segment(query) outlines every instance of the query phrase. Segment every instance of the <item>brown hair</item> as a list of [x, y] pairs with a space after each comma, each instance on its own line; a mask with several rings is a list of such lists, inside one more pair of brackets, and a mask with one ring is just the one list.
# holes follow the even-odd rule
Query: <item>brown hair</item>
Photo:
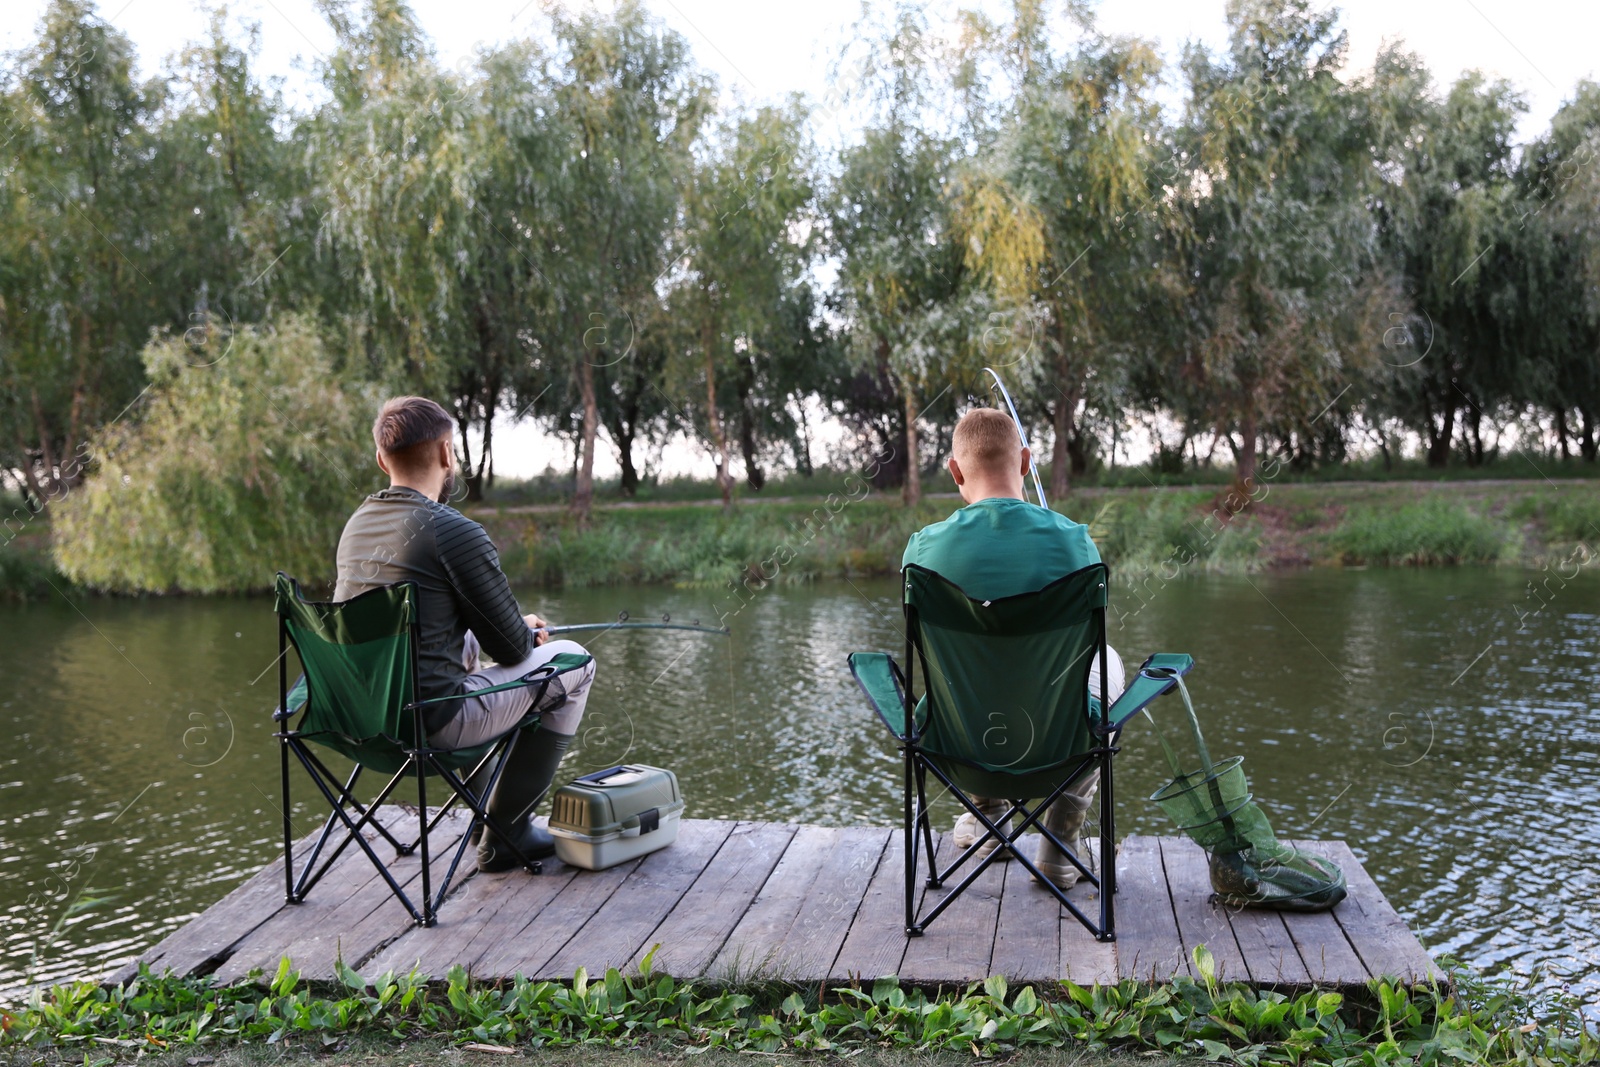
[[1016, 425], [1006, 413], [993, 408], [973, 408], [960, 418], [953, 432], [952, 449], [960, 463], [969, 464], [982, 471], [996, 471], [1015, 465], [1020, 458], [1021, 445]]
[[389, 461], [392, 466], [409, 471], [415, 470], [426, 462], [428, 446], [449, 436], [453, 431], [454, 423], [447, 411], [433, 400], [416, 396], [402, 396], [390, 399], [382, 407], [373, 425], [373, 437], [376, 447]]

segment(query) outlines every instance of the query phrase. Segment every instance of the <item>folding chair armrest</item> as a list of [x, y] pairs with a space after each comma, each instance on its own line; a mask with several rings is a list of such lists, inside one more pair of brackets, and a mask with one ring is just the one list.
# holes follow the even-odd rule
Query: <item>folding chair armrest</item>
[[848, 655], [848, 662], [853, 676], [886, 727], [895, 737], [902, 740], [906, 737], [905, 710], [906, 681], [902, 670], [890, 654], [881, 652], [855, 652]]
[[1128, 719], [1154, 700], [1175, 688], [1175, 678], [1188, 673], [1194, 666], [1193, 657], [1187, 654], [1171, 653], [1156, 653], [1147, 658], [1137, 671], [1133, 680], [1112, 705], [1104, 723], [1097, 727], [1105, 734], [1119, 729]]
[[274, 709], [273, 718], [275, 722], [285, 722], [301, 711], [304, 707], [308, 697], [308, 685], [306, 676], [302, 673], [291, 687], [283, 706]]

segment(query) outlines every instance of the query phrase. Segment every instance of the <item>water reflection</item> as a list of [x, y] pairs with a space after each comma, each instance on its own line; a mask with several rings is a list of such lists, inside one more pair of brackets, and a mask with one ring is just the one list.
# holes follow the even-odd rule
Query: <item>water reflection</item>
[[[1244, 753], [1255, 789], [1282, 835], [1346, 837], [1431, 950], [1600, 993], [1593, 858], [1600, 839], [1600, 722], [1594, 694], [1600, 638], [1600, 583], [1588, 574], [1561, 589], [1539, 615], [1519, 621], [1528, 575], [1476, 570], [1331, 572], [1183, 580], [1144, 589], [1111, 632], [1130, 665], [1153, 650], [1191, 651], [1199, 661], [1192, 688], [1215, 754]], [[176, 928], [275, 854], [281, 803], [268, 714], [276, 689], [274, 624], [269, 599], [82, 601], [77, 609], [59, 601], [0, 609], [0, 660], [8, 686], [0, 710], [10, 741], [0, 759], [0, 985], [96, 973]], [[633, 759], [676, 769], [694, 816], [891, 825], [899, 810], [894, 752], [843, 667], [848, 650], [902, 646], [894, 583], [878, 581], [763, 590], [737, 615], [730, 640], [672, 631], [609, 632], [590, 639], [602, 671], [568, 769], [575, 774]], [[634, 617], [715, 618], [713, 590], [650, 588], [526, 594], [524, 604], [560, 621], [604, 621], [627, 609]], [[1160, 812], [1143, 801], [1164, 776], [1158, 745], [1142, 723], [1127, 733], [1119, 778], [1124, 832], [1165, 832]], [[303, 833], [316, 819], [306, 790], [291, 815]], [[1184, 739], [1175, 702], [1159, 718], [1174, 743]], [[105, 901], [68, 915], [74, 902]]]

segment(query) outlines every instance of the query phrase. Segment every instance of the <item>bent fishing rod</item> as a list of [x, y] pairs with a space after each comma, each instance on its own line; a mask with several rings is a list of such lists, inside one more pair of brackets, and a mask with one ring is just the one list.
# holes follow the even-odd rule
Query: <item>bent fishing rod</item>
[[996, 371], [986, 366], [983, 370], [990, 376], [1005, 402], [1018, 432], [1022, 447], [1028, 450], [1031, 476], [1034, 488], [1038, 498], [1038, 504], [1042, 507], [1048, 508], [1037, 466], [1036, 458], [1027, 438], [1023, 425], [1011, 396]]
[[729, 636], [731, 632], [728, 627], [714, 627], [701, 624], [697, 618], [688, 623], [674, 623], [669, 614], [663, 614], [659, 621], [632, 621], [627, 611], [620, 611], [616, 620], [611, 622], [571, 624], [541, 628], [542, 632], [552, 636], [567, 633], [621, 629], [647, 629], [688, 631]]

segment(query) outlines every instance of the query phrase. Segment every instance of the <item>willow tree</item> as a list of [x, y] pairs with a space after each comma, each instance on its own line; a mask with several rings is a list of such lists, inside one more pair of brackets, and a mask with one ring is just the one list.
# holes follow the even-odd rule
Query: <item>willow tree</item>
[[951, 351], [952, 340], [965, 346], [975, 332], [960, 304], [972, 293], [963, 233], [958, 223], [953, 179], [964, 158], [960, 140], [933, 130], [934, 91], [931, 72], [936, 61], [921, 8], [904, 3], [893, 11], [891, 24], [870, 43], [874, 58], [862, 83], [873, 116], [860, 141], [841, 152], [838, 176], [828, 196], [827, 222], [832, 249], [840, 261], [836, 293], [848, 318], [854, 359], [870, 373], [889, 378], [900, 395], [905, 452], [904, 502], [914, 506], [921, 498], [921, 450], [918, 426], [925, 402], [967, 377], [960, 372], [970, 354]]
[[[436, 395], [453, 404], [460, 429], [457, 446], [466, 450], [475, 425], [487, 435], [498, 398], [484, 399], [459, 387], [472, 346], [472, 270], [484, 263], [478, 254], [488, 234], [475, 207], [471, 98], [456, 74], [439, 69], [410, 9], [400, 0], [370, 0], [358, 18], [333, 3], [324, 6], [340, 43], [322, 69], [329, 99], [304, 129], [314, 201], [321, 212], [317, 248], [338, 283], [323, 304], [337, 324], [348, 325], [354, 350], [364, 356], [365, 370], [401, 390]], [[478, 462], [465, 453], [467, 477], [475, 484], [484, 472], [485, 449]]]
[[1170, 258], [1157, 240], [1173, 218], [1162, 187], [1158, 108], [1152, 98], [1161, 65], [1151, 44], [1137, 39], [1107, 39], [1082, 24], [1085, 35], [1071, 52], [1054, 52], [1041, 4], [1019, 0], [1009, 24], [995, 27], [972, 15], [963, 83], [970, 98], [983, 78], [973, 69], [986, 62], [1005, 76], [993, 81], [1011, 89], [997, 107], [975, 99], [974, 118], [988, 142], [981, 168], [959, 200], [970, 265], [982, 274], [1019, 324], [1015, 376], [1024, 381], [1053, 429], [1052, 494], [1065, 495], [1072, 475], [1086, 468], [1091, 384], [1115, 378], [1176, 286]]
[[716, 462], [716, 476], [725, 509], [733, 506], [727, 407], [734, 402], [747, 473], [760, 488], [752, 421], [747, 410], [759, 371], [756, 364], [768, 355], [761, 350], [792, 324], [783, 313], [810, 260], [810, 244], [800, 215], [813, 198], [811, 150], [804, 131], [806, 112], [793, 100], [786, 108], [764, 107], [727, 117], [696, 171], [686, 194], [685, 296], [674, 304], [695, 323], [695, 355], [704, 402], [699, 407]]
[[1518, 245], [1512, 233], [1517, 209], [1515, 162], [1511, 137], [1523, 103], [1507, 81], [1491, 81], [1474, 71], [1460, 77], [1440, 100], [1414, 57], [1386, 54], [1377, 66], [1380, 77], [1395, 67], [1410, 74], [1404, 81], [1413, 100], [1394, 110], [1411, 118], [1397, 156], [1399, 180], [1385, 190], [1379, 215], [1381, 232], [1413, 317], [1411, 324], [1423, 358], [1393, 360], [1400, 365], [1386, 374], [1382, 403], [1423, 439], [1429, 466], [1445, 466], [1460, 428], [1470, 463], [1484, 461], [1481, 425], [1486, 407], [1519, 391], [1523, 373], [1516, 360], [1521, 345], [1503, 328], [1517, 312]]
[[144, 385], [138, 353], [150, 328], [160, 320], [160, 272], [149, 255], [162, 192], [146, 170], [163, 86], [134, 84], [132, 48], [127, 38], [97, 16], [88, 0], [53, 0], [42, 19], [38, 41], [15, 57], [0, 91], [0, 134], [6, 158], [0, 169], [0, 381], [0, 466], [20, 474], [37, 510], [62, 497], [81, 481], [88, 457], [83, 444], [93, 427], [124, 409]]
[[571, 16], [557, 12], [552, 17], [557, 46], [550, 87], [548, 120], [560, 152], [545, 176], [551, 223], [536, 236], [540, 267], [550, 286], [550, 313], [537, 330], [545, 347], [568, 363], [576, 380], [580, 431], [579, 458], [572, 510], [586, 521], [593, 501], [593, 463], [601, 416], [597, 368], [627, 358], [626, 338], [659, 298], [655, 288], [681, 251], [669, 242], [680, 214], [681, 193], [692, 167], [692, 149], [712, 102], [709, 80], [694, 63], [687, 40], [650, 16], [637, 0], [624, 0], [610, 14], [589, 10]]
[[1349, 344], [1348, 324], [1365, 313], [1373, 229], [1363, 196], [1374, 177], [1360, 90], [1340, 80], [1347, 42], [1332, 13], [1314, 11], [1309, 0], [1245, 0], [1229, 6], [1230, 40], [1219, 57], [1191, 45], [1183, 60], [1191, 94], [1179, 145], [1195, 166], [1184, 199], [1194, 240], [1187, 244], [1193, 360], [1190, 367], [1212, 417], [1234, 446], [1238, 480], [1254, 477], [1262, 428], [1306, 424], [1338, 393], [1350, 361], [1371, 348]]
[[1520, 192], [1511, 239], [1520, 250], [1522, 292], [1516, 306], [1524, 313], [1511, 339], [1524, 353], [1525, 382], [1531, 385], [1527, 399], [1540, 409], [1550, 411], [1561, 454], [1570, 456], [1570, 442], [1576, 439], [1581, 457], [1592, 464], [1600, 457], [1600, 291], [1600, 137], [1600, 85], [1584, 80], [1553, 117], [1550, 130], [1522, 152], [1519, 171]]

